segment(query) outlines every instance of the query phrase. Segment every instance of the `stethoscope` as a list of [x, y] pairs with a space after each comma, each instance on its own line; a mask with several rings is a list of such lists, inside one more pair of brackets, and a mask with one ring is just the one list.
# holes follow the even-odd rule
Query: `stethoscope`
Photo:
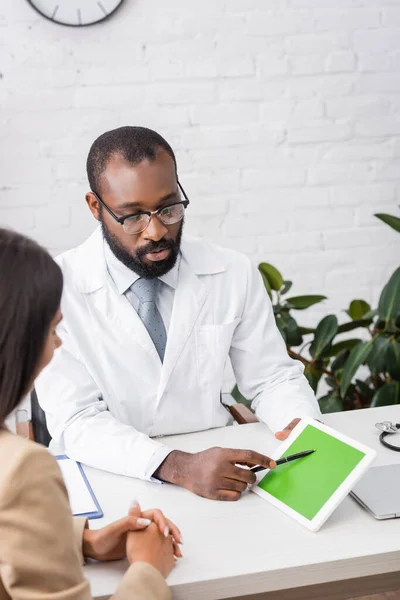
[[400, 452], [400, 446], [396, 446], [388, 443], [385, 439], [386, 436], [392, 434], [397, 433], [400, 429], [400, 423], [394, 423], [387, 421], [382, 421], [384, 422], [379, 422], [375, 424], [376, 428], [381, 431], [379, 438], [380, 442], [386, 447], [392, 450]]

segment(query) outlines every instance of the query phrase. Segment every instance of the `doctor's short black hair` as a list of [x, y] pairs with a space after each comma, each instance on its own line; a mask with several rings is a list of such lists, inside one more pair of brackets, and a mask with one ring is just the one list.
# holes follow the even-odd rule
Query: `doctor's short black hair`
[[170, 155], [174, 162], [176, 170], [176, 161], [174, 153], [171, 147], [165, 139], [158, 133], [148, 128], [137, 126], [125, 126], [104, 133], [95, 140], [90, 149], [87, 160], [86, 166], [89, 183], [91, 190], [97, 193], [99, 192], [101, 177], [110, 159], [117, 154], [121, 156], [131, 165], [136, 165], [145, 159], [154, 161], [159, 150], [163, 149]]

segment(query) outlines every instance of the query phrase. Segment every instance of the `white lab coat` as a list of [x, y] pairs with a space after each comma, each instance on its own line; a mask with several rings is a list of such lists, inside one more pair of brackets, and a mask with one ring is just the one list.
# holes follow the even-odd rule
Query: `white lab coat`
[[276, 327], [270, 302], [258, 272], [246, 256], [195, 238], [182, 236], [182, 255], [163, 365], [146, 329], [126, 297], [119, 294], [107, 270], [101, 229], [97, 229], [83, 245], [60, 256], [58, 261], [63, 271], [65, 284], [62, 305], [64, 319], [58, 328], [63, 344], [36, 383], [39, 400], [46, 413], [50, 434], [70, 457], [97, 468], [145, 479], [152, 478], [152, 458], [162, 447], [156, 436], [197, 431], [226, 425], [231, 417], [219, 401], [224, 371], [229, 354], [239, 388], [246, 398], [254, 398], [253, 406], [259, 418], [265, 421], [273, 431], [284, 428], [293, 418], [307, 416], [320, 418], [320, 413], [313, 393], [302, 373], [302, 366], [289, 358], [283, 341]]

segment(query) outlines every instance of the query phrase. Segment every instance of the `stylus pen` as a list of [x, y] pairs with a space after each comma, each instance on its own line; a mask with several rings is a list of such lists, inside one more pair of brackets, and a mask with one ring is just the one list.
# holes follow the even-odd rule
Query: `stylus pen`
[[[277, 465], [277, 466], [283, 464], [287, 462], [290, 462], [309, 455], [316, 451], [313, 448], [312, 450], [308, 450], [293, 454], [277, 460], [275, 461]], [[266, 470], [268, 468], [266, 467], [260, 466], [256, 466], [250, 469], [253, 472], [258, 472], [262, 470]]]

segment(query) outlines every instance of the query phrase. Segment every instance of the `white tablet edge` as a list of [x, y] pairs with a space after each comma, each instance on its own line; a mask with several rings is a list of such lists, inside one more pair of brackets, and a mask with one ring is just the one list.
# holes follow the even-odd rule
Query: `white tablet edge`
[[272, 454], [271, 458], [275, 459], [279, 459], [309, 424], [364, 453], [365, 455], [362, 459], [329, 499], [317, 513], [312, 520], [306, 518], [261, 488], [257, 487], [259, 482], [269, 471], [264, 471], [257, 474], [257, 481], [251, 489], [255, 493], [268, 501], [283, 512], [297, 521], [312, 531], [317, 531], [351, 490], [355, 484], [369, 467], [376, 456], [376, 451], [323, 424], [316, 420], [311, 418], [303, 418], [286, 440], [281, 443]]

